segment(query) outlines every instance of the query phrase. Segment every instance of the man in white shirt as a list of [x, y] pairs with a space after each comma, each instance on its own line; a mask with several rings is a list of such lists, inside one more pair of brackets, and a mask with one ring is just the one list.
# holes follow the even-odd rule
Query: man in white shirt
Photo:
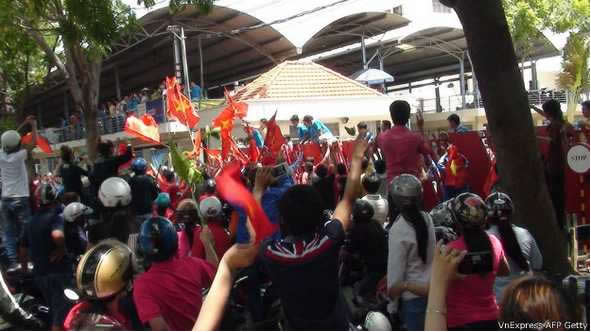
[[[4, 132], [1, 137], [0, 166], [0, 174], [2, 182], [2, 212], [4, 221], [3, 230], [3, 239], [10, 264], [6, 272], [10, 272], [20, 268], [17, 258], [17, 241], [21, 236], [25, 224], [29, 219], [31, 214], [29, 200], [29, 183], [27, 169], [25, 163], [28, 156], [28, 152], [34, 148], [37, 136], [37, 123], [33, 116], [28, 116], [17, 130], [9, 130]], [[18, 130], [28, 123], [32, 128], [32, 144], [21, 149], [20, 137]]]

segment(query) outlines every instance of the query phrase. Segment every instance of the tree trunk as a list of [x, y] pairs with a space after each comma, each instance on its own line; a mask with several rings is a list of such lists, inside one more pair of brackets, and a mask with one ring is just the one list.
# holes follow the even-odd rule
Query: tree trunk
[[475, 1], [471, 0], [441, 0], [442, 3], [454, 8], [462, 24], [468, 47], [472, 59], [474, 72], [478, 80], [488, 122], [488, 127], [495, 145], [499, 171], [503, 186], [512, 198], [516, 209], [514, 221], [527, 227], [535, 238], [542, 252], [544, 259], [544, 268], [552, 273], [561, 274], [573, 271], [568, 261], [566, 236], [559, 230], [546, 184], [543, 167], [538, 149], [531, 113], [529, 109], [527, 96], [501, 2], [500, 0]]
[[578, 102], [578, 93], [571, 91], [566, 91], [567, 101], [567, 120], [572, 124], [574, 121], [576, 109]]
[[72, 44], [65, 45], [64, 50], [67, 58], [66, 67], [70, 74], [67, 81], [75, 106], [75, 111], [81, 111], [86, 130], [86, 137], [88, 157], [89, 162], [93, 163], [96, 158], [96, 151], [98, 139], [97, 116], [97, 111], [100, 83], [100, 73], [102, 65], [102, 59], [98, 57], [94, 58], [88, 58], [88, 55], [78, 45]]
[[99, 94], [100, 84], [100, 76], [102, 64], [102, 59], [98, 59], [89, 63], [89, 72], [86, 102], [86, 108], [84, 112], [84, 118], [86, 130], [86, 136], [88, 155], [89, 161], [93, 162], [96, 158], [96, 149], [99, 136], [97, 122], [97, 114]]

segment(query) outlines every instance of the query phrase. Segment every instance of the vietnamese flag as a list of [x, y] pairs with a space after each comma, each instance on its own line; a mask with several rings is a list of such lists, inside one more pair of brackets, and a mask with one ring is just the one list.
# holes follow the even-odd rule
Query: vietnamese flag
[[485, 196], [491, 195], [490, 194], [494, 186], [500, 179], [500, 178], [497, 173], [496, 168], [496, 159], [495, 159], [491, 162], [491, 166], [483, 187], [483, 192]]
[[226, 162], [228, 155], [232, 149], [233, 142], [231, 134], [233, 128], [234, 118], [234, 112], [232, 107], [228, 106], [222, 110], [218, 116], [212, 121], [212, 127], [220, 127], [220, 137], [222, 145], [222, 159]]
[[[216, 178], [217, 190], [221, 198], [237, 209], [241, 209], [247, 215], [256, 234], [255, 243], [259, 243], [264, 239], [277, 231], [277, 225], [272, 224], [260, 205], [255, 199], [253, 195], [240, 180], [240, 163], [235, 162], [226, 166]], [[246, 228], [245, 220], [238, 227]]]
[[134, 116], [129, 116], [125, 123], [124, 132], [132, 136], [144, 141], [151, 143], [161, 144], [160, 139], [159, 129], [158, 125], [152, 116], [148, 114], [144, 114], [140, 119]]
[[180, 86], [176, 81], [175, 77], [166, 78], [167, 100], [167, 112], [170, 117], [176, 119], [185, 125], [190, 128], [195, 128], [198, 124], [200, 120], [199, 114], [197, 115], [191, 102], [180, 90]]
[[266, 159], [270, 159], [275, 160], [282, 147], [286, 142], [280, 128], [276, 123], [276, 116], [277, 112], [268, 120], [267, 125], [267, 132], [264, 143], [265, 148], [268, 150], [267, 154]]
[[227, 100], [228, 106], [232, 109], [233, 115], [241, 119], [242, 119], [247, 116], [248, 108], [248, 104], [247, 104], [243, 102], [235, 102], [231, 95], [229, 94], [227, 90], [226, 91], [225, 89], [224, 94]]
[[[46, 138], [42, 136], [37, 133], [36, 145], [38, 146], [40, 150], [47, 154], [53, 153], [53, 151], [49, 142]], [[21, 138], [21, 142], [22, 144], [31, 145], [32, 143], [32, 134], [33, 133], [29, 132]]]

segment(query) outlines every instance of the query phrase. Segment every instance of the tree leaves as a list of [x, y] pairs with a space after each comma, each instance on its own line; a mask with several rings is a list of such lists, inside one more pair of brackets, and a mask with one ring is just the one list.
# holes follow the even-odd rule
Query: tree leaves
[[583, 32], [573, 33], [569, 36], [563, 52], [562, 71], [558, 74], [557, 82], [560, 87], [567, 90], [575, 95], [579, 94], [583, 91], [589, 89], [589, 69], [588, 60], [590, 55], [589, 46], [589, 37], [587, 33]]
[[171, 142], [169, 146], [170, 150], [172, 165], [177, 175], [195, 191], [198, 185], [203, 182], [203, 175], [201, 171], [197, 168], [196, 161], [188, 158], [183, 155], [179, 150], [175, 143]]
[[532, 52], [535, 40], [541, 35], [540, 30], [549, 29], [556, 33], [569, 32], [584, 32], [589, 33], [589, 0], [503, 0], [505, 13], [509, 26], [515, 48], [526, 57]]

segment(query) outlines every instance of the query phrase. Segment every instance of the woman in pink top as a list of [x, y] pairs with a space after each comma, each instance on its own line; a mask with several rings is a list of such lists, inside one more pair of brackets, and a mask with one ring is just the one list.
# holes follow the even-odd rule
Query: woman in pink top
[[487, 212], [485, 203], [478, 195], [471, 193], [464, 193], [449, 202], [448, 207], [452, 213], [455, 222], [456, 230], [460, 237], [447, 245], [451, 248], [468, 252], [459, 267], [459, 272], [466, 275], [463, 279], [451, 281], [447, 295], [447, 325], [449, 330], [498, 330], [497, 320], [499, 312], [493, 287], [496, 276], [509, 275], [509, 268], [500, 241], [495, 237], [486, 233], [484, 229]]

